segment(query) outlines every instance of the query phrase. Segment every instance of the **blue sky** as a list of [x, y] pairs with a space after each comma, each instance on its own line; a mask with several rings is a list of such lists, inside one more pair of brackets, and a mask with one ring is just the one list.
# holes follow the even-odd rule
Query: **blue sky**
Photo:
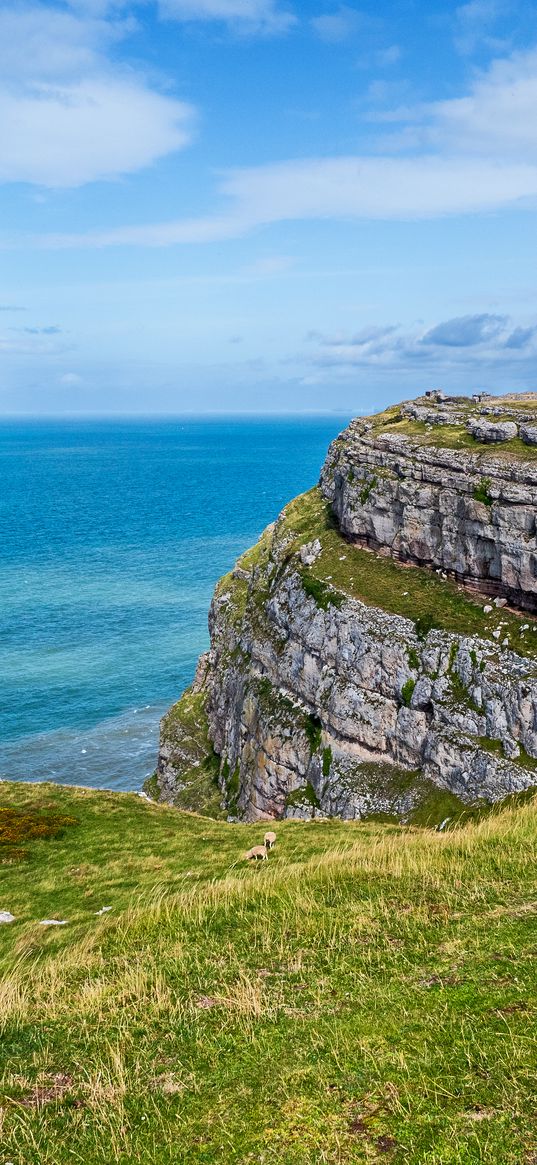
[[461, 392], [537, 388], [537, 4], [511, 0], [471, 0], [461, 5], [410, 0], [361, 4], [290, 0], [70, 0], [0, 4], [0, 409], [3, 413], [364, 410], [438, 386]]

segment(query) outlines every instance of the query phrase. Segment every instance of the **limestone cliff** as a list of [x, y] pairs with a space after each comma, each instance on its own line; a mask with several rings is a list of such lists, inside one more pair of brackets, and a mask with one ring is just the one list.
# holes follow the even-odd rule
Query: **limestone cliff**
[[371, 419], [353, 421], [346, 432], [333, 443], [322, 473], [322, 493], [330, 501], [343, 535], [356, 543], [369, 546], [407, 562], [440, 568], [450, 575], [489, 594], [506, 596], [513, 605], [537, 612], [537, 553], [536, 530], [537, 483], [537, 427], [529, 423], [534, 413], [537, 418], [537, 402], [527, 398], [505, 398], [495, 404], [491, 420], [492, 405], [475, 407], [469, 400], [426, 405], [410, 402]]
[[208, 796], [234, 818], [334, 815], [352, 818], [380, 812], [405, 820], [434, 820], [458, 803], [493, 802], [537, 783], [537, 624], [524, 612], [537, 606], [536, 502], [537, 498], [537, 397], [444, 400], [441, 395], [392, 408], [375, 417], [355, 421], [331, 445], [318, 487], [289, 504], [275, 523], [217, 586], [210, 613], [211, 650], [201, 659], [194, 685], [163, 720], [158, 768], [150, 789], [164, 800], [202, 809]]

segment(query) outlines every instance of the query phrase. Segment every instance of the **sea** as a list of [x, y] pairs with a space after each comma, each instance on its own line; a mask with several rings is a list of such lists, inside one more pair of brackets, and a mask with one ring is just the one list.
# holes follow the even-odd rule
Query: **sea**
[[215, 582], [275, 517], [289, 499], [315, 484], [329, 443], [351, 418], [327, 413], [319, 416], [178, 417], [162, 419], [89, 419], [5, 420], [0, 423], [0, 779], [53, 782], [136, 791], [156, 765], [159, 718], [192, 680], [198, 655], [208, 647], [207, 614]]

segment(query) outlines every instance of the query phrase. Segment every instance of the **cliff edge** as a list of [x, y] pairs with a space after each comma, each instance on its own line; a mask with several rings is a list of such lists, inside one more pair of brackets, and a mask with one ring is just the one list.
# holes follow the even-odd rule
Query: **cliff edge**
[[275, 522], [217, 585], [209, 616], [211, 650], [201, 658], [193, 685], [163, 719], [157, 771], [146, 787], [153, 796], [180, 806], [237, 818], [386, 815], [397, 819], [436, 822], [466, 806], [494, 802], [537, 784], [537, 623], [531, 616], [537, 609], [537, 394], [447, 399], [440, 392], [355, 421], [331, 444], [318, 487], [289, 503]]

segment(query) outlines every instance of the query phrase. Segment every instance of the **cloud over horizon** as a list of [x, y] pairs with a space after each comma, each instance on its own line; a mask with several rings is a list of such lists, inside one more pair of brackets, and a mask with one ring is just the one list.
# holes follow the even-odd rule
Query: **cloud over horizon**
[[521, 363], [537, 372], [537, 324], [526, 326], [514, 325], [510, 317], [481, 313], [442, 321], [430, 327], [416, 327], [412, 330], [406, 330], [397, 325], [376, 326], [362, 329], [354, 334], [325, 335], [313, 332], [307, 339], [316, 346], [310, 362], [323, 368], [390, 367], [403, 369], [413, 365], [417, 368], [426, 363], [439, 371], [459, 366], [472, 369]]

